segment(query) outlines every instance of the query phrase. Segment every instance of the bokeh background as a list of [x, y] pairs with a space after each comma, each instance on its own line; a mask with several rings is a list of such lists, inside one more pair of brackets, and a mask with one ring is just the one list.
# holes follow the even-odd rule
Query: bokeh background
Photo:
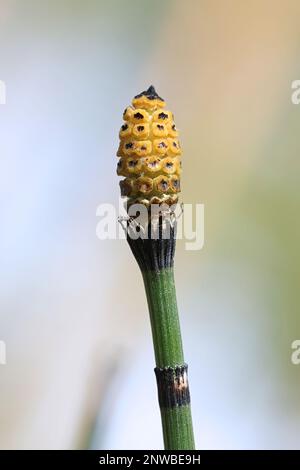
[[291, 365], [291, 342], [300, 338], [300, 250], [299, 137], [300, 107], [291, 104], [291, 81], [300, 78], [300, 1], [254, 0], [248, 3], [237, 0], [43, 0], [0, 0], [0, 77], [7, 85], [7, 105], [0, 105], [1, 193], [1, 227], [0, 338], [7, 345], [7, 365], [0, 365], [0, 448], [5, 449], [148, 449], [163, 448], [153, 369], [154, 364], [149, 321], [141, 277], [125, 241], [96, 239], [96, 207], [103, 202], [118, 204], [118, 178], [115, 173], [118, 133], [124, 108], [136, 94], [153, 83], [175, 113], [184, 150], [183, 201], [205, 204], [205, 247], [199, 252], [186, 251], [183, 240], [177, 246], [176, 275], [186, 358], [189, 365], [195, 431], [198, 449], [300, 448], [300, 366]]

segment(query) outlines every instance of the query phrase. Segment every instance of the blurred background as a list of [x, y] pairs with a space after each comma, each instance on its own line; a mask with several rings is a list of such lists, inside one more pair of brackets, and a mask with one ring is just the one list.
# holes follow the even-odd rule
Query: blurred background
[[141, 276], [124, 239], [100, 241], [96, 236], [96, 208], [103, 202], [118, 205], [119, 190], [115, 156], [123, 110], [134, 96], [152, 83], [174, 113], [184, 149], [183, 202], [205, 204], [205, 245], [201, 251], [186, 251], [184, 241], [178, 241], [176, 261], [177, 290], [186, 358], [189, 365], [195, 433], [198, 449], [300, 448], [300, 366], [291, 365], [291, 342], [300, 338], [300, 250], [299, 136], [300, 106], [291, 104], [291, 82], [300, 78], [300, 1], [255, 0], [247, 3], [236, 0], [71, 0], [0, 0], [0, 77], [7, 85], [6, 105], [0, 105], [0, 139], [1, 161], [0, 181], [1, 227], [0, 339], [7, 344], [7, 365], [0, 365], [0, 448], [5, 449], [160, 449], [163, 445], [153, 368], [154, 362], [148, 314]]

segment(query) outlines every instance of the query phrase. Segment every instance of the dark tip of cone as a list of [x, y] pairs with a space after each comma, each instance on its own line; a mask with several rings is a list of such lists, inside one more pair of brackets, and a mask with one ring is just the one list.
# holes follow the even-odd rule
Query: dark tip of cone
[[152, 85], [150, 85], [148, 89], [135, 96], [134, 98], [139, 98], [143, 96], [145, 96], [149, 99], [151, 100], [158, 99], [162, 101], [164, 101], [157, 93], [154, 86]]
[[153, 85], [150, 85], [146, 93], [148, 94], [152, 94], [157, 95], [155, 88]]

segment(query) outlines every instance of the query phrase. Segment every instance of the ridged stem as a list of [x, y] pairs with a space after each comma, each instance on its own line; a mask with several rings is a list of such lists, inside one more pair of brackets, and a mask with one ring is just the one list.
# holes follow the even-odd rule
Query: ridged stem
[[156, 362], [156, 366], [160, 368], [168, 367], [173, 367], [184, 363], [184, 359], [176, 297], [173, 268], [164, 268], [157, 271], [147, 271], [142, 273], [144, 281], [150, 315], [151, 324], [154, 348]]
[[[162, 374], [171, 368], [171, 375], [173, 369], [179, 366], [184, 366], [184, 359], [180, 327], [177, 306], [173, 267], [169, 267], [154, 271], [148, 270], [142, 272], [147, 298], [150, 315], [151, 324], [156, 364]], [[183, 375], [178, 381], [175, 376], [171, 384], [169, 373], [168, 382], [169, 386], [164, 390], [160, 390], [161, 397], [161, 401], [160, 405], [165, 449], [170, 450], [192, 450], [195, 448], [190, 404], [189, 397], [188, 384], [183, 382]], [[181, 393], [185, 394], [182, 402], [170, 405], [166, 401], [164, 394]], [[188, 400], [184, 397], [188, 394]]]

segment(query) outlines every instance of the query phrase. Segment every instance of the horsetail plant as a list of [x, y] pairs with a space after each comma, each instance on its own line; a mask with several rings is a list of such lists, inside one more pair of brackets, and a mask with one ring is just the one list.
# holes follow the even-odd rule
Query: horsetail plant
[[165, 109], [165, 101], [158, 96], [153, 86], [133, 98], [132, 105], [126, 108], [123, 115], [124, 122], [120, 131], [120, 144], [117, 154], [119, 158], [117, 169], [118, 175], [125, 177], [120, 183], [121, 195], [126, 198], [127, 215], [125, 228], [129, 245], [142, 273], [149, 309], [156, 365], [155, 370], [161, 415], [165, 450], [194, 450], [194, 441], [186, 363], [184, 359], [177, 305], [173, 267], [176, 238], [176, 209], [180, 190], [181, 150], [173, 114]]

